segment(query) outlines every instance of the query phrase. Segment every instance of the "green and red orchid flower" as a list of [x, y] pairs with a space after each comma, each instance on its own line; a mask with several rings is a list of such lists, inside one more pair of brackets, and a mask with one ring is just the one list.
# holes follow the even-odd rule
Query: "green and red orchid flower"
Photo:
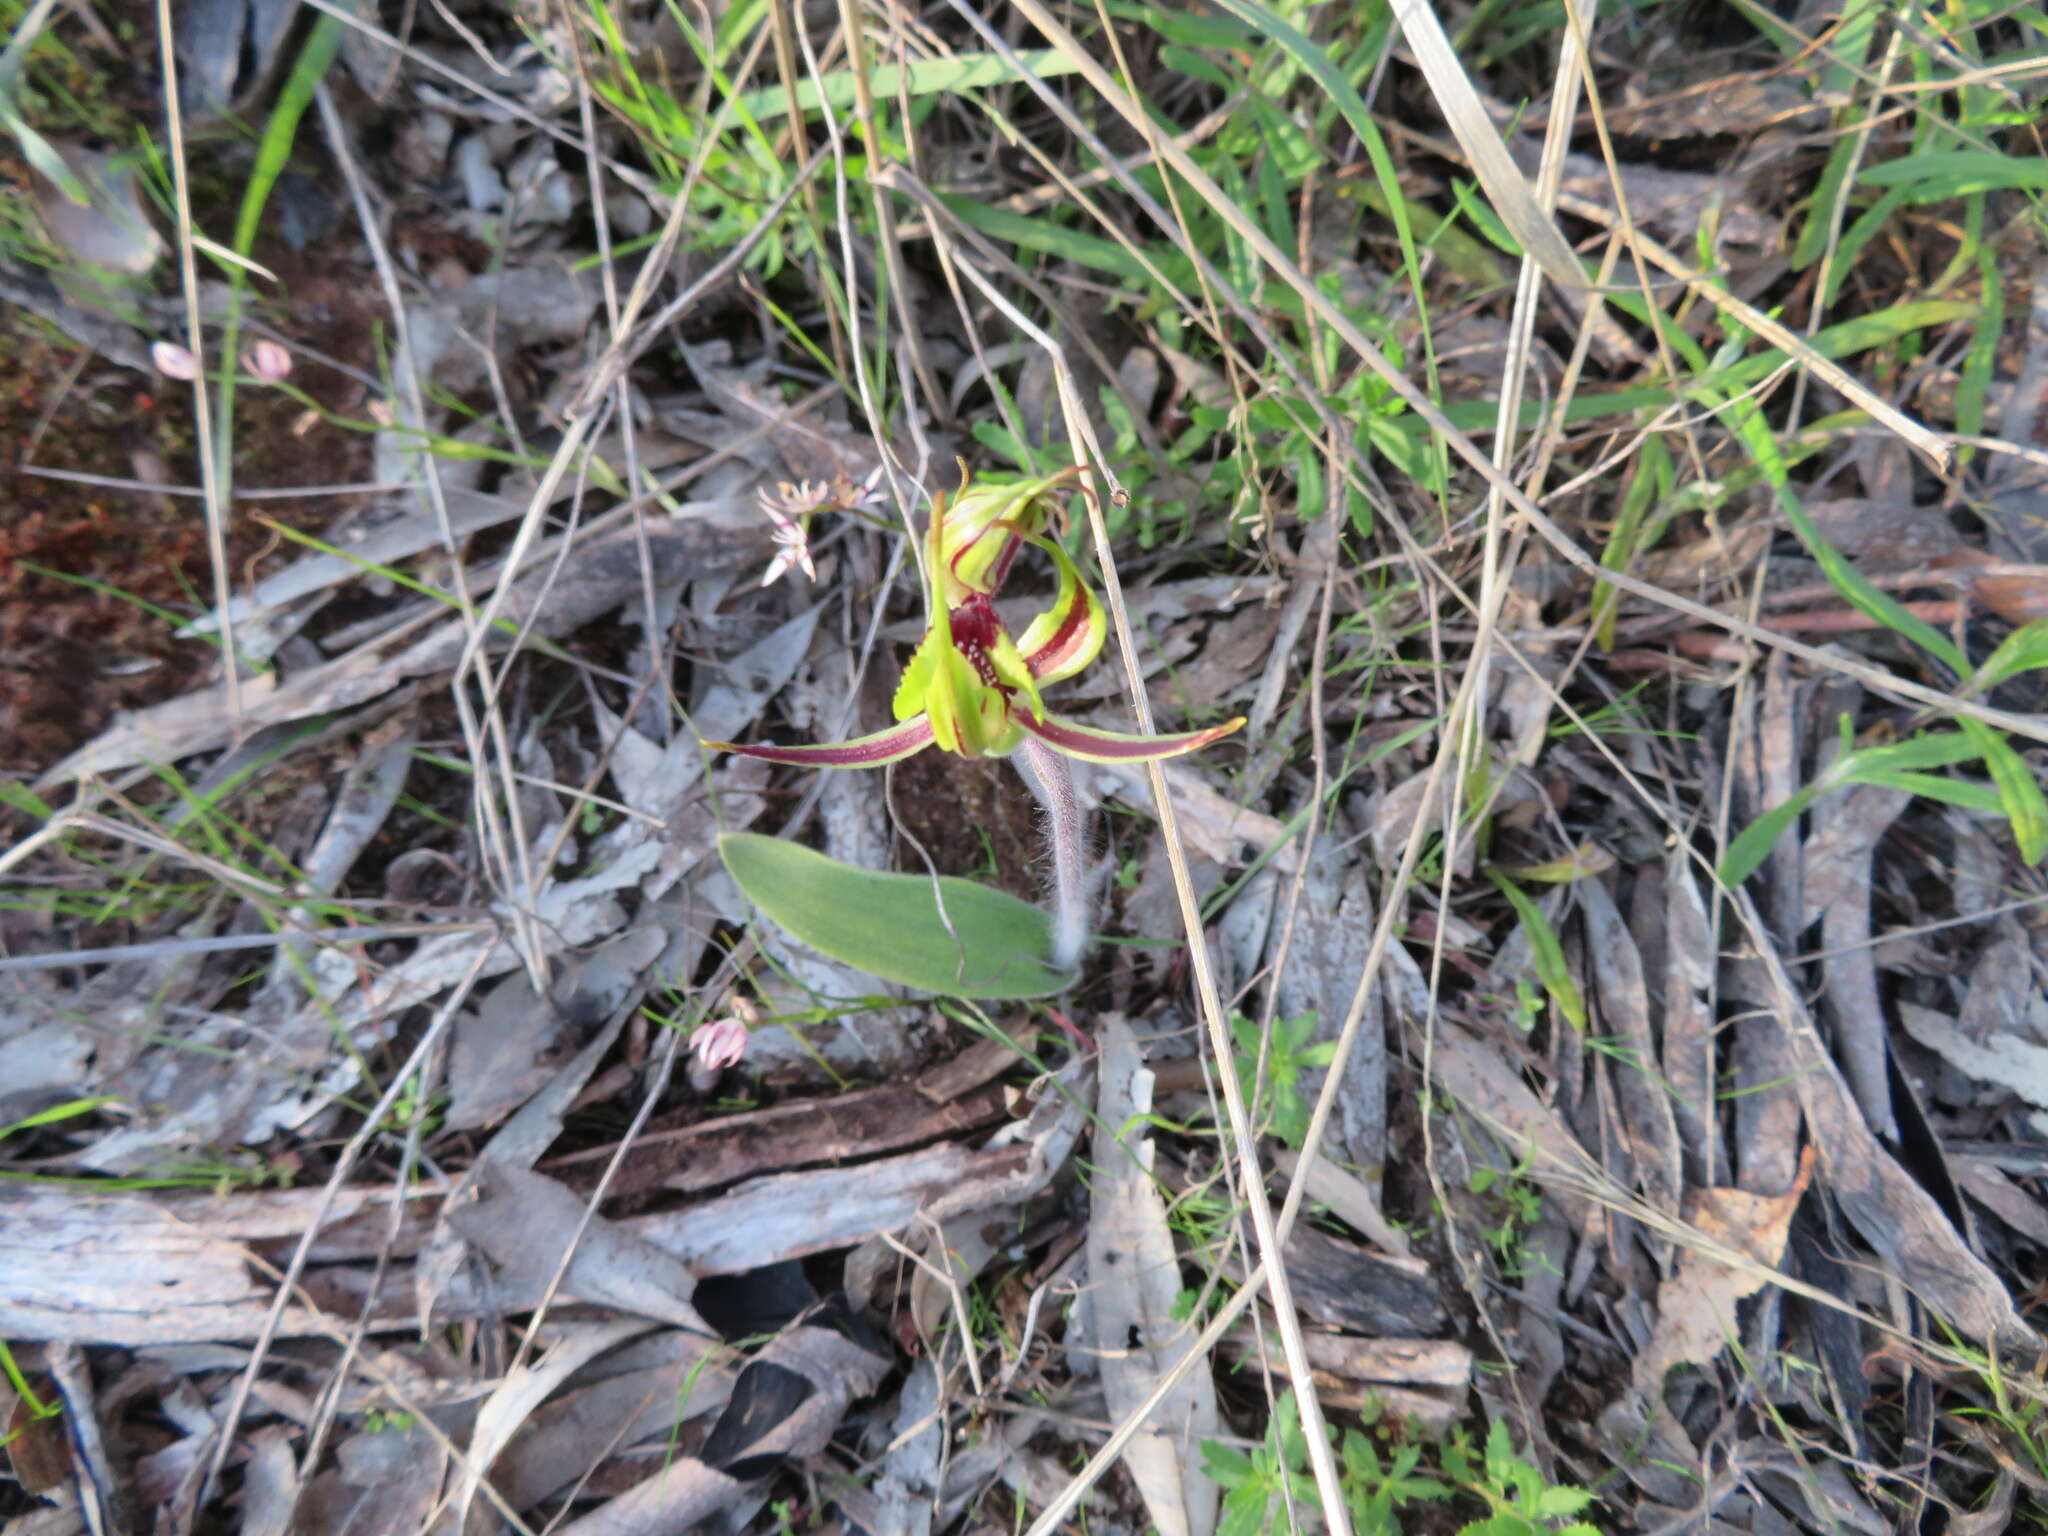
[[[1104, 731], [1050, 713], [1040, 689], [1077, 674], [1098, 656], [1107, 634], [1106, 613], [1067, 552], [1045, 533], [1055, 514], [1051, 494], [1081, 473], [1078, 467], [1004, 486], [974, 485], [963, 468], [962, 488], [954, 497], [938, 493], [925, 537], [925, 578], [929, 627], [903, 673], [892, 707], [898, 724], [874, 734], [830, 745], [704, 743], [708, 748], [800, 767], [874, 767], [904, 759], [933, 745], [964, 757], [1006, 756], [1030, 738], [1067, 757], [1098, 763], [1144, 762], [1190, 754], [1241, 728], [1242, 717], [1201, 731], [1155, 737]], [[992, 600], [1026, 545], [1050, 556], [1059, 584], [1051, 607], [1013, 639]]]

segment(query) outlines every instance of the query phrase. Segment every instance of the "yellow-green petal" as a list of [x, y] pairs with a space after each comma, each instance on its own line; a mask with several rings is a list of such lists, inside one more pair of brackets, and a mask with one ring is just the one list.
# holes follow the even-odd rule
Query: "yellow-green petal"
[[1043, 720], [1046, 712], [1037, 682], [1022, 652], [1006, 631], [999, 630], [990, 657], [999, 682], [1024, 693], [1029, 700], [1033, 716]]
[[1052, 606], [1032, 622], [1017, 643], [1035, 679], [1046, 684], [1078, 674], [1098, 656], [1109, 628], [1103, 607], [1063, 548], [1050, 539], [1035, 539], [1030, 541], [1048, 553], [1058, 568], [1059, 584]]

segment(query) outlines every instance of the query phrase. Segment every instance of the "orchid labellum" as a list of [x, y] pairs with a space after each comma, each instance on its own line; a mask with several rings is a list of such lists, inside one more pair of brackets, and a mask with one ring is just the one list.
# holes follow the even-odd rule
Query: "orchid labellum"
[[[1045, 533], [1055, 514], [1050, 495], [1079, 474], [1075, 468], [1005, 486], [974, 485], [963, 468], [962, 488], [956, 496], [937, 495], [924, 543], [929, 628], [904, 671], [892, 705], [897, 725], [870, 735], [831, 745], [747, 745], [707, 742], [707, 747], [798, 767], [869, 767], [892, 763], [934, 745], [964, 757], [1007, 756], [1029, 741], [1073, 759], [1107, 763], [1152, 761], [1191, 753], [1239, 729], [1242, 718], [1200, 731], [1159, 737], [1107, 732], [1049, 713], [1040, 688], [1078, 674], [1099, 654], [1108, 630], [1103, 608], [1064, 549]], [[1052, 605], [1014, 639], [1007, 631], [992, 601], [1019, 553], [1028, 545], [1050, 556], [1059, 579]]]

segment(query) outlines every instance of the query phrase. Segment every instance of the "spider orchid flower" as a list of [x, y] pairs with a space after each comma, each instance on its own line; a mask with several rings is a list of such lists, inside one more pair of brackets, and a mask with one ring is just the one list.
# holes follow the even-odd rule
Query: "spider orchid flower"
[[[898, 761], [931, 746], [966, 757], [1007, 756], [1030, 740], [1066, 757], [1101, 763], [1145, 762], [1194, 752], [1241, 728], [1242, 717], [1202, 731], [1149, 737], [1100, 730], [1050, 713], [1040, 689], [1079, 673], [1099, 654], [1108, 631], [1105, 611], [1071, 559], [1045, 532], [1055, 515], [1051, 494], [1079, 474], [1077, 467], [1011, 485], [976, 486], [963, 470], [963, 484], [956, 496], [937, 495], [925, 538], [928, 629], [903, 674], [892, 705], [897, 724], [879, 733], [832, 745], [746, 745], [706, 742], [707, 748], [805, 767], [874, 767]], [[1025, 546], [1045, 552], [1056, 568], [1059, 584], [1051, 607], [1013, 639], [992, 600]]]

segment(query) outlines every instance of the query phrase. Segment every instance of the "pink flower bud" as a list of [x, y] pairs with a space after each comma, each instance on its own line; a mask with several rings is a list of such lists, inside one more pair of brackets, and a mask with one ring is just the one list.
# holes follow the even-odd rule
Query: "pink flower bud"
[[748, 1026], [737, 1017], [728, 1017], [700, 1025], [691, 1033], [691, 1048], [697, 1062], [706, 1072], [718, 1072], [737, 1063], [744, 1057], [749, 1038]]
[[292, 355], [284, 346], [272, 340], [262, 339], [254, 342], [244, 357], [244, 363], [250, 373], [265, 382], [276, 383], [289, 376], [293, 367]]
[[150, 350], [152, 362], [161, 374], [174, 380], [191, 381], [198, 377], [198, 364], [193, 354], [183, 346], [167, 340], [160, 340], [153, 343]]

